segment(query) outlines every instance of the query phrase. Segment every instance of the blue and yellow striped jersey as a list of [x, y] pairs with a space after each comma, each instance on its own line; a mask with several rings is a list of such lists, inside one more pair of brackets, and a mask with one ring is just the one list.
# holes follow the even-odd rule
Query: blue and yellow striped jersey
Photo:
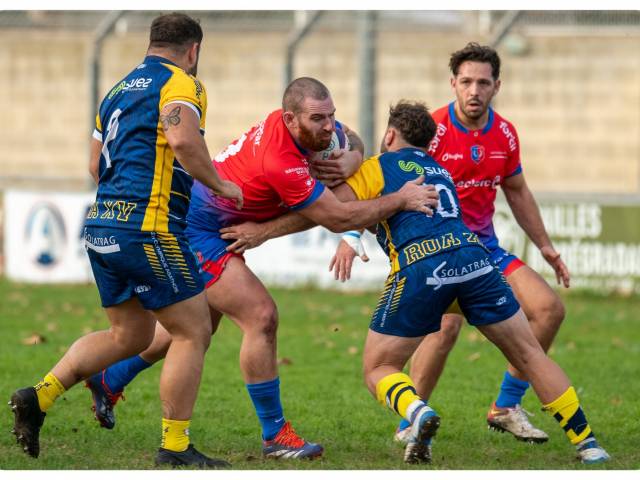
[[206, 92], [199, 81], [165, 58], [148, 55], [141, 64], [114, 86], [102, 102], [97, 116], [94, 137], [103, 144], [99, 166], [99, 180], [96, 201], [87, 216], [86, 224], [93, 226], [106, 226], [136, 230], [179, 233], [185, 228], [193, 179], [177, 161], [166, 139], [159, 117], [162, 110], [167, 104], [176, 104], [184, 108], [190, 108], [199, 115], [201, 133], [204, 133], [205, 118], [207, 105]]
[[425, 175], [425, 184], [434, 184], [440, 195], [440, 201], [433, 216], [429, 217], [422, 213], [411, 211], [401, 211], [378, 224], [377, 235], [378, 242], [389, 257], [393, 273], [408, 265], [432, 255], [471, 244], [480, 244], [476, 236], [463, 224], [455, 187], [449, 172], [423, 151], [417, 148], [404, 148], [398, 151], [385, 153], [366, 159], [360, 169], [346, 181], [360, 201], [370, 199], [397, 191], [408, 181], [416, 179], [420, 175]]

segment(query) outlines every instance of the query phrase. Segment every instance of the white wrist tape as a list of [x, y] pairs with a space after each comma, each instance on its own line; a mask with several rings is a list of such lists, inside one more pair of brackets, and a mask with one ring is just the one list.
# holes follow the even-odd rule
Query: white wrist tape
[[349, 231], [342, 234], [342, 240], [346, 242], [356, 253], [357, 256], [361, 257], [366, 254], [361, 238], [361, 235], [359, 231]]

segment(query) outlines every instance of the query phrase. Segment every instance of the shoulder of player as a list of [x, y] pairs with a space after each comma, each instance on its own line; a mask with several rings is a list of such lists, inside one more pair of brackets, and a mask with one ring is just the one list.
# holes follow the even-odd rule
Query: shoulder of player
[[202, 92], [206, 92], [204, 85], [199, 79], [192, 75], [188, 73], [179, 67], [171, 64], [165, 63], [161, 63], [161, 66], [168, 70], [171, 74], [167, 79], [189, 86], [194, 86], [197, 94], [201, 94]]
[[443, 120], [448, 116], [449, 108], [449, 104], [447, 104], [431, 112], [432, 117], [436, 123]]
[[493, 123], [495, 128], [502, 129], [507, 129], [513, 132], [517, 132], [514, 124], [494, 110], [492, 108], [493, 118]]

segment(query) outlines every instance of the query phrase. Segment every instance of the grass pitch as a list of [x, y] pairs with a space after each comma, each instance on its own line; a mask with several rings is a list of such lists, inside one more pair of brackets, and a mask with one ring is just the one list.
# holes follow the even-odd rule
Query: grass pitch
[[[574, 452], [555, 420], [540, 411], [540, 404], [531, 390], [524, 398], [524, 408], [535, 413], [532, 422], [550, 434], [550, 442], [540, 445], [523, 444], [504, 434], [488, 431], [485, 420], [486, 411], [497, 394], [505, 365], [500, 353], [473, 328], [465, 326], [430, 403], [441, 414], [442, 424], [434, 444], [434, 463], [429, 466], [406, 466], [402, 461], [402, 450], [391, 438], [399, 418], [376, 403], [365, 389], [361, 374], [361, 355], [370, 315], [377, 300], [377, 293], [347, 294], [306, 289], [272, 290], [280, 311], [279, 348], [281, 386], [285, 415], [303, 437], [324, 444], [325, 458], [311, 462], [268, 461], [261, 458], [260, 428], [240, 374], [237, 360], [241, 336], [234, 324], [224, 319], [207, 355], [205, 369], [191, 428], [192, 441], [205, 453], [229, 460], [235, 469], [487, 469], [640, 469], [640, 384], [637, 373], [640, 362], [640, 300], [574, 295], [565, 297], [568, 315], [551, 351], [552, 357], [566, 370], [578, 392], [590, 423], [613, 460], [605, 466], [585, 467], [574, 461]], [[0, 469], [150, 469], [160, 440], [159, 364], [141, 374], [126, 391], [126, 400], [117, 405], [117, 426], [112, 432], [100, 428], [92, 416], [89, 391], [79, 385], [67, 392], [49, 412], [41, 434], [41, 455], [36, 461], [22, 453], [10, 432], [13, 416], [6, 402], [14, 389], [37, 383], [74, 340], [85, 333], [108, 327], [94, 286], [37, 286], [14, 284], [2, 280], [0, 290]]]

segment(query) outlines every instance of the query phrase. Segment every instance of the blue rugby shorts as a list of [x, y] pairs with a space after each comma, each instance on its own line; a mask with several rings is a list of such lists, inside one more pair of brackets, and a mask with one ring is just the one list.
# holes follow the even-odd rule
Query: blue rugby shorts
[[190, 247], [186, 237], [181, 234], [177, 234], [85, 226], [84, 233], [85, 247], [87, 251], [103, 307], [108, 307], [120, 304], [136, 296], [145, 309], [154, 310], [176, 303], [196, 295], [204, 290], [204, 286], [199, 274], [195, 256]]
[[435, 255], [412, 264], [389, 276], [370, 323], [370, 328], [378, 333], [403, 337], [420, 337], [439, 330], [442, 316], [456, 299], [469, 324], [476, 326], [486, 325], [506, 320], [515, 314], [520, 307], [503, 275], [487, 255], [486, 250], [478, 246], [465, 246], [454, 251]]

